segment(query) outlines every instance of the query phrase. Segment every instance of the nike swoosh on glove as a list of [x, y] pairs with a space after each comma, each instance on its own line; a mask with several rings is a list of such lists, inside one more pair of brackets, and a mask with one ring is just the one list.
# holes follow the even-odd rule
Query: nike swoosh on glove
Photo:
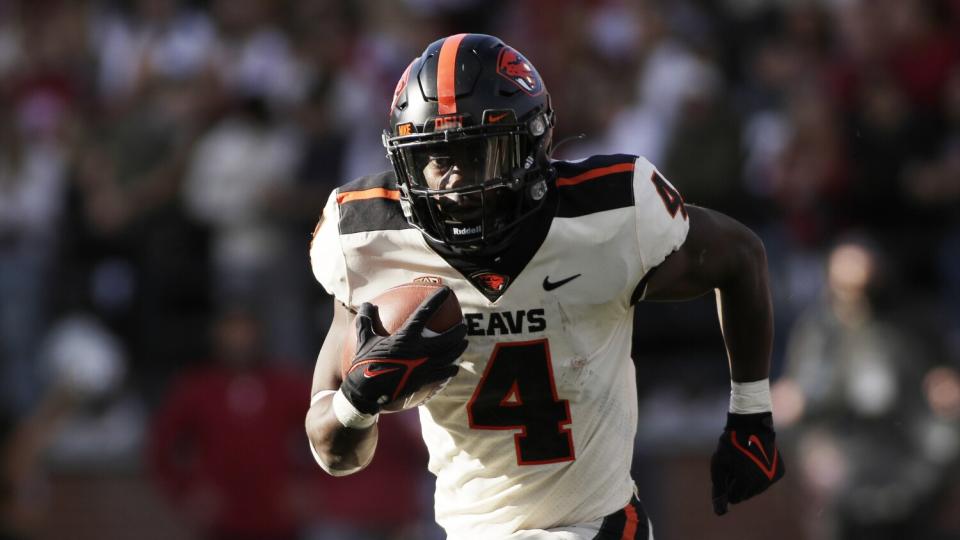
[[467, 346], [466, 336], [467, 328], [463, 321], [441, 334], [431, 337], [424, 336], [423, 332], [428, 321], [452, 292], [445, 286], [432, 293], [394, 334], [387, 336], [378, 335], [372, 328], [377, 307], [367, 302], [361, 305], [356, 318], [357, 342], [357, 351], [351, 367], [341, 385], [340, 390], [358, 411], [367, 414], [377, 414], [385, 404], [410, 395], [427, 384], [452, 378], [460, 370], [457, 361]]
[[719, 516], [727, 512], [728, 504], [736, 504], [763, 492], [784, 475], [785, 469], [780, 453], [776, 446], [771, 412], [753, 414], [740, 414], [728, 413], [726, 426], [711, 461], [712, 496], [714, 512]]

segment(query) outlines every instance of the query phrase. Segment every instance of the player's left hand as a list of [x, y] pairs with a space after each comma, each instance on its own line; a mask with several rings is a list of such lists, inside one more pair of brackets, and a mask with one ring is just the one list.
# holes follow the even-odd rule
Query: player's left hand
[[712, 496], [714, 512], [719, 516], [727, 512], [728, 504], [736, 504], [761, 493], [784, 475], [785, 469], [782, 459], [776, 446], [771, 412], [753, 414], [740, 414], [728, 413], [726, 426], [711, 461]]

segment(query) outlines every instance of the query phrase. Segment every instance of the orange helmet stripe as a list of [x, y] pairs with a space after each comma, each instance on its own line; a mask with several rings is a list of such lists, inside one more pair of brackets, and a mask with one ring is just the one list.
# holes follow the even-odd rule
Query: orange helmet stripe
[[438, 60], [437, 77], [438, 115], [454, 114], [457, 112], [455, 83], [457, 51], [461, 42], [467, 34], [462, 33], [448, 37], [443, 43], [441, 47]]

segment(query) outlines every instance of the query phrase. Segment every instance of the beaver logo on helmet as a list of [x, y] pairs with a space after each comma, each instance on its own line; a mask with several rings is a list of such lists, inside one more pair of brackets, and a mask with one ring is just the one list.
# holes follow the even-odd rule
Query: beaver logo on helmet
[[411, 69], [415, 62], [411, 62], [403, 73], [395, 88], [390, 108], [391, 112], [395, 109], [400, 101], [401, 95], [406, 88], [409, 78]]
[[533, 68], [532, 66], [520, 53], [508, 46], [506, 46], [500, 51], [497, 63], [497, 69], [499, 74], [511, 81], [531, 96], [535, 96], [542, 92], [544, 87], [537, 72]]

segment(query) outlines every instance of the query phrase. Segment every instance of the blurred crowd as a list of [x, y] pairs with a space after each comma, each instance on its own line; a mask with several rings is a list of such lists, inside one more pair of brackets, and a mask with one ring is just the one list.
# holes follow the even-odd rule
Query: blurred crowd
[[[311, 462], [303, 432], [313, 360], [329, 322], [330, 300], [310, 275], [306, 246], [323, 203], [336, 185], [389, 167], [380, 139], [394, 85], [409, 61], [434, 39], [461, 31], [493, 33], [519, 49], [538, 67], [557, 109], [558, 159], [617, 152], [645, 155], [693, 203], [721, 210], [750, 225], [766, 241], [777, 319], [774, 371], [775, 412], [793, 483], [805, 496], [793, 538], [823, 539], [950, 538], [960, 534], [960, 126], [960, 1], [949, 0], [0, 0], [0, 538], [129, 538], [309, 538], [432, 538], [429, 481], [414, 414], [388, 416], [374, 469], [349, 480], [325, 478]], [[655, 524], [668, 447], [707, 456], [724, 419], [728, 376], [712, 298], [688, 304], [638, 307], [635, 353], [642, 401], [636, 466]], [[680, 538], [664, 518], [657, 538]], [[381, 509], [379, 521], [360, 510], [371, 503]]]

